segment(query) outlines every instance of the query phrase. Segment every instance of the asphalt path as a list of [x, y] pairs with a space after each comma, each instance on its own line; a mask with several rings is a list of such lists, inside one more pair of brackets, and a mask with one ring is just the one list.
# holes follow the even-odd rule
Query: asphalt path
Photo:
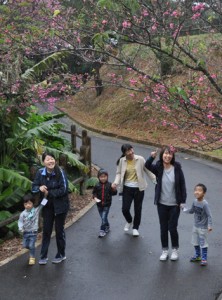
[[[193, 200], [193, 186], [200, 182], [207, 184], [208, 190], [206, 198], [209, 202], [213, 216], [213, 230], [209, 235], [209, 244], [208, 267], [202, 267], [198, 264], [190, 263], [189, 259], [193, 253], [193, 248], [190, 243], [193, 220], [193, 216], [181, 213], [179, 221], [180, 247], [180, 253], [179, 260], [175, 262], [170, 261], [160, 262], [159, 257], [161, 253], [159, 226], [156, 208], [153, 203], [154, 193], [154, 185], [148, 180], [149, 186], [145, 193], [140, 231], [140, 235], [137, 239], [130, 233], [124, 233], [123, 229], [125, 222], [121, 212], [121, 201], [118, 200], [118, 195], [114, 197], [109, 216], [111, 231], [103, 240], [97, 237], [100, 224], [99, 215], [95, 206], [79, 220], [66, 230], [67, 242], [67, 260], [57, 265], [50, 263], [56, 253], [55, 238], [52, 239], [49, 250], [49, 263], [44, 266], [36, 265], [31, 267], [27, 265], [28, 253], [0, 267], [0, 300], [46, 300], [132, 300], [206, 300], [215, 299], [222, 289], [222, 261], [221, 257], [222, 243], [221, 227], [222, 223], [221, 213], [222, 177], [222, 165], [204, 160], [184, 153], [177, 153], [176, 158], [182, 165], [186, 180], [188, 196], [187, 202], [189, 207]], [[114, 179], [116, 167], [115, 163], [121, 153], [120, 148], [125, 141], [104, 137], [90, 133], [92, 140], [92, 159], [93, 163], [108, 170], [110, 182]], [[143, 155], [146, 159], [154, 148], [142, 145], [131, 143], [134, 147], [136, 154]], [[37, 258], [41, 249], [37, 247]]]

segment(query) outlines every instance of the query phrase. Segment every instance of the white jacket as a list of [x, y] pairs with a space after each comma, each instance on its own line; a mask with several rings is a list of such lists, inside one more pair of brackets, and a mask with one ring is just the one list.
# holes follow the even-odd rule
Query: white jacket
[[[145, 172], [147, 175], [154, 184], [156, 184], [156, 176], [151, 172], [147, 169], [145, 167], [145, 160], [142, 156], [136, 155], [134, 155], [136, 173], [138, 181], [139, 189], [141, 191], [145, 190], [148, 184], [145, 178]], [[119, 162], [119, 163], [117, 167], [116, 176], [114, 181], [114, 185], [115, 184], [119, 186], [119, 192], [122, 192], [124, 183], [124, 178], [127, 167], [127, 162], [126, 157], [122, 157]]]

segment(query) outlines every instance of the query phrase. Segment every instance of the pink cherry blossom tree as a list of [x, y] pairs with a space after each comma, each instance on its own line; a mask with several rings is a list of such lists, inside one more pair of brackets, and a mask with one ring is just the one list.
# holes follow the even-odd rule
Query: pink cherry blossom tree
[[[222, 28], [221, 23], [222, 9], [220, 1], [214, 1], [196, 2], [188, 0], [169, 1], [159, 0], [87, 0], [75, 6], [75, 2], [52, 0], [13, 0], [0, 3], [0, 20], [2, 25], [0, 40], [2, 46], [0, 50], [1, 78], [0, 94], [1, 102], [5, 103], [4, 110], [6, 114], [16, 111], [23, 114], [31, 104], [38, 101], [49, 102], [52, 106], [57, 98], [69, 94], [73, 87], [76, 93], [87, 87], [83, 84], [93, 76], [99, 95], [106, 84], [116, 85], [128, 89], [131, 96], [135, 96], [147, 112], [147, 119], [152, 114], [152, 123], [183, 131], [192, 132], [192, 139], [186, 141], [189, 145], [202, 149], [214, 149], [221, 148], [222, 129], [221, 124], [222, 117], [221, 106], [222, 95], [221, 62], [220, 50], [222, 41], [221, 34]], [[68, 72], [66, 60], [71, 55], [80, 65], [91, 64], [91, 74], [84, 72], [83, 81], [81, 75]], [[108, 76], [110, 81], [101, 79], [100, 69], [104, 64], [122, 69], [122, 74], [113, 72]], [[39, 65], [33, 66], [33, 60], [39, 60]]]

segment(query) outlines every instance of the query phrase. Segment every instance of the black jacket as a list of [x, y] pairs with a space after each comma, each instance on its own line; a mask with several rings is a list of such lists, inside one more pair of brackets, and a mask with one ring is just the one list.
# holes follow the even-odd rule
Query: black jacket
[[112, 196], [117, 194], [117, 191], [113, 191], [111, 185], [111, 183], [107, 181], [107, 182], [103, 184], [104, 183], [98, 182], [93, 189], [93, 197], [95, 197], [101, 200], [101, 202], [97, 202], [97, 206], [102, 207], [110, 207], [112, 202]]
[[40, 192], [41, 198], [41, 200], [44, 196], [44, 195], [39, 189], [39, 187], [43, 185], [47, 186], [48, 190], [48, 197], [47, 195], [48, 202], [44, 208], [42, 209], [50, 209], [50, 208], [54, 209], [55, 213], [56, 214], [67, 213], [67, 212], [69, 208], [68, 189], [68, 182], [65, 174], [63, 170], [61, 168], [59, 173], [57, 176], [53, 171], [51, 174], [47, 173], [46, 168], [42, 168], [37, 171], [37, 172], [34, 180], [32, 186], [32, 193], [36, 193]]
[[[179, 205], [186, 202], [186, 197], [187, 197], [185, 180], [183, 172], [180, 163], [176, 162], [174, 162], [175, 180], [175, 195], [178, 206]], [[149, 157], [146, 162], [145, 165], [146, 168], [156, 175], [157, 183], [155, 187], [155, 193], [154, 204], [158, 204], [160, 200], [162, 185], [162, 181], [163, 171], [164, 169], [163, 164], [161, 161], [157, 161], [157, 163], [153, 164], [154, 159], [153, 157]]]

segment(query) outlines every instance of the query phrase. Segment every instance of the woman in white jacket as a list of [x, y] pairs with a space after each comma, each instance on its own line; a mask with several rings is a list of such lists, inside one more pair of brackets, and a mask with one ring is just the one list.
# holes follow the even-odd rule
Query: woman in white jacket
[[[117, 163], [117, 167], [116, 176], [114, 181], [112, 185], [114, 189], [119, 185], [119, 192], [122, 193], [122, 212], [127, 222], [124, 228], [124, 232], [128, 232], [132, 226], [133, 232], [133, 236], [139, 236], [139, 232], [138, 230], [140, 225], [141, 219], [142, 205], [144, 196], [144, 192], [147, 186], [147, 183], [145, 177], [145, 172], [154, 184], [156, 182], [156, 178], [154, 174], [149, 171], [145, 168], [145, 159], [141, 156], [134, 154], [134, 150], [131, 144], [123, 144], [121, 148], [122, 156], [118, 159]], [[134, 219], [130, 212], [131, 205], [134, 200]]]

